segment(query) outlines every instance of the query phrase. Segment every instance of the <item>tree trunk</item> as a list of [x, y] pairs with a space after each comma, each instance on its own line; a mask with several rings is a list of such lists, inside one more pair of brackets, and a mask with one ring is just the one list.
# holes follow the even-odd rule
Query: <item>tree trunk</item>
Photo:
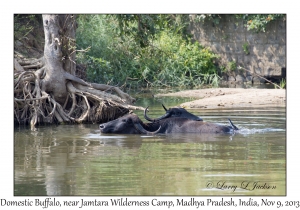
[[[30, 123], [33, 130], [35, 127], [36, 123], [50, 123], [57, 122], [61, 123], [68, 122], [105, 122], [116, 118], [126, 113], [130, 110], [144, 110], [144, 108], [130, 105], [136, 100], [116, 87], [105, 85], [92, 83], [88, 83], [81, 79], [75, 76], [76, 70], [75, 56], [76, 54], [75, 36], [76, 24], [74, 15], [43, 15], [43, 21], [45, 38], [44, 55], [41, 59], [25, 59], [15, 55], [15, 121], [19, 123]], [[114, 91], [117, 95], [110, 94]]]
[[68, 26], [64, 31], [62, 27], [64, 21], [67, 26], [71, 19], [74, 19], [74, 17], [69, 18], [65, 18], [65, 16], [55, 15], [43, 15], [43, 19], [45, 38], [44, 56], [46, 67], [45, 72], [45, 76], [42, 83], [42, 88], [45, 92], [52, 93], [54, 98], [58, 103], [63, 104], [67, 97], [67, 93], [65, 73], [65, 69], [63, 67], [63, 56], [64, 58], [68, 55], [63, 55], [63, 49], [69, 46], [66, 42], [64, 46], [62, 42], [63, 37], [68, 36]]

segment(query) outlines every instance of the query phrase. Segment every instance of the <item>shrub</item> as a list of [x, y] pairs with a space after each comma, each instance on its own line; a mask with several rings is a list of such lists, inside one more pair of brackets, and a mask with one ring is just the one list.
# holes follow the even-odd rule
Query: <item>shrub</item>
[[284, 14], [245, 14], [243, 15], [236, 15], [236, 18], [240, 19], [241, 18], [246, 22], [245, 25], [247, 28], [247, 30], [252, 30], [256, 32], [265, 32], [266, 28], [266, 27], [270, 22], [274, 20], [286, 18]]
[[[217, 84], [218, 79], [217, 70], [214, 61], [218, 56], [211, 52], [209, 48], [202, 47], [198, 42], [192, 42], [187, 36], [183, 36], [180, 26], [176, 26], [178, 30], [174, 30], [171, 25], [166, 24], [157, 31], [155, 35], [151, 39], [147, 39], [147, 45], [141, 45], [131, 35], [123, 32], [121, 37], [118, 25], [118, 20], [111, 15], [80, 15], [78, 19], [79, 26], [76, 39], [79, 49], [85, 49], [90, 46], [89, 52], [83, 53], [79, 53], [77, 60], [81, 63], [85, 63], [88, 67], [87, 72], [88, 80], [95, 82], [108, 83], [121, 85], [126, 82], [132, 84], [156, 86], [198, 86], [207, 83]], [[129, 23], [129, 28], [134, 28], [134, 23]]]

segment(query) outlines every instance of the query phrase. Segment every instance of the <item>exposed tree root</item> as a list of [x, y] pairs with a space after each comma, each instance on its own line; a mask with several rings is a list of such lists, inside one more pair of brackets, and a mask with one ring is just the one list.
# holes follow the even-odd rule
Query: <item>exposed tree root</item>
[[51, 91], [46, 91], [45, 84], [46, 67], [43, 58], [37, 59], [27, 59], [19, 54], [15, 54], [14, 73], [14, 115], [15, 123], [31, 125], [31, 129], [35, 129], [36, 124], [53, 123], [81, 123], [85, 122], [100, 123], [114, 119], [127, 113], [131, 110], [143, 110], [145, 108], [131, 105], [136, 100], [116, 87], [105, 85], [92, 83], [88, 83], [81, 79], [73, 75], [66, 72], [62, 74], [65, 80], [65, 84], [68, 94], [63, 103], [57, 101]]
[[75, 76], [76, 72], [75, 56], [76, 52], [75, 37], [76, 24], [74, 15], [51, 15], [47, 14], [42, 16], [44, 33], [45, 37], [44, 56], [38, 59], [29, 59], [24, 57], [21, 53], [15, 52], [14, 75], [14, 118], [16, 123], [23, 124], [30, 124], [33, 130], [36, 124], [49, 123], [79, 123], [88, 122], [99, 123], [114, 119], [125, 114], [130, 110], [144, 110], [144, 108], [131, 105], [136, 100], [116, 87], [93, 83], [89, 83]]

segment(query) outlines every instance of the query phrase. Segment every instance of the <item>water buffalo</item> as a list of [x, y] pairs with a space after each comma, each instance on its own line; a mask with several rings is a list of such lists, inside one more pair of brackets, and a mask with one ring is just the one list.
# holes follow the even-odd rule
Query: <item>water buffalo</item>
[[128, 114], [124, 116], [112, 121], [102, 124], [100, 124], [99, 128], [102, 133], [130, 134], [146, 134], [150, 135], [157, 134], [183, 133], [234, 133], [234, 131], [239, 129], [229, 120], [231, 126], [226, 126], [213, 123], [206, 122], [200, 121], [196, 121], [185, 118], [169, 118], [163, 119], [159, 121], [150, 123], [144, 123], [140, 120], [138, 116], [134, 114]]
[[162, 105], [166, 112], [167, 113], [158, 118], [154, 119], [150, 118], [146, 113], [148, 111], [148, 107], [145, 109], [144, 114], [145, 119], [151, 122], [154, 122], [159, 121], [163, 119], [177, 117], [186, 118], [191, 120], [200, 121], [204, 121], [201, 118], [190, 113], [186, 110], [184, 108], [176, 107], [167, 109], [163, 104]]
[[156, 123], [150, 123], [146, 124], [141, 121], [137, 115], [133, 114], [128, 114], [124, 116], [109, 122], [101, 124], [99, 126], [101, 133], [106, 133], [127, 134], [155, 134], [159, 132], [161, 127]]

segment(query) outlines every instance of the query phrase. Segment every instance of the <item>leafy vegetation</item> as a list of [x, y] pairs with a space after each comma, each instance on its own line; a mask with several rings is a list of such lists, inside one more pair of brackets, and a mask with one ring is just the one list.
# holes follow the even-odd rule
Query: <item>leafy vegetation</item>
[[14, 16], [14, 40], [19, 40], [24, 38], [34, 29], [33, 25], [41, 19], [41, 17], [37, 15], [23, 15], [17, 14], [15, 15]]
[[77, 57], [80, 63], [84, 63], [88, 66], [87, 75], [89, 80], [95, 82], [102, 82], [121, 85], [125, 83], [133, 85], [144, 86], [199, 86], [203, 84], [208, 84], [217, 85], [219, 79], [217, 69], [214, 62], [218, 56], [212, 52], [209, 48], [202, 47], [198, 42], [192, 42], [189, 36], [185, 31], [187, 26], [186, 15], [80, 15], [78, 18], [78, 26], [76, 38], [78, 48], [84, 50], [90, 47], [88, 51], [83, 53], [78, 53]]
[[285, 18], [285, 15], [283, 14], [244, 14], [242, 15], [236, 15], [236, 18], [240, 18], [244, 20], [246, 22], [245, 26], [247, 27], [247, 30], [252, 30], [256, 32], [265, 32], [266, 28], [266, 27], [271, 21], [279, 19]]
[[[240, 19], [244, 20], [246, 29], [248, 30], [252, 30], [256, 32], [265, 32], [266, 28], [266, 27], [271, 21], [285, 18], [285, 14], [236, 14], [235, 17], [238, 21]], [[195, 15], [195, 21], [212, 21], [215, 25], [219, 24], [222, 17], [221, 15], [215, 14], [203, 14], [199, 15]]]
[[[92, 82], [119, 85], [128, 84], [138, 86], [188, 86], [192, 87], [199, 86], [204, 84], [217, 85], [219, 80], [218, 71], [214, 61], [219, 57], [209, 49], [202, 46], [197, 42], [193, 42], [187, 30], [189, 22], [189, 15], [155, 15], [138, 14], [134, 15], [125, 14], [127, 15], [77, 15], [78, 28], [76, 33], [77, 51], [77, 63], [84, 64], [87, 66], [87, 79]], [[258, 15], [238, 14], [234, 17], [244, 20], [248, 30], [260, 31], [264, 31], [267, 24], [272, 21], [281, 18], [285, 18], [284, 14], [268, 14]], [[41, 15], [15, 15], [14, 32], [15, 39], [22, 39], [33, 30], [32, 26], [34, 22], [41, 22]], [[195, 15], [195, 21], [211, 20], [216, 25], [220, 23], [222, 15], [212, 14], [207, 14], [203, 15]], [[228, 63], [228, 65], [220, 68], [223, 71], [233, 69], [233, 63]], [[242, 45], [244, 53], [249, 55], [249, 47], [247, 43]], [[222, 39], [227, 39], [229, 35], [225, 35]]]
[[275, 85], [274, 83], [274, 88], [277, 89], [277, 88], [284, 89], [286, 88], [286, 82], [285, 78], [282, 78], [279, 83], [279, 85]]
[[230, 61], [229, 63], [228, 61], [227, 67], [229, 71], [233, 71], [237, 69], [237, 66], [235, 61]]
[[242, 47], [245, 54], [248, 55], [249, 53], [249, 44], [248, 43], [244, 43]]
[[221, 17], [220, 15], [216, 14], [202, 14], [201, 15], [197, 15], [195, 16], [195, 20], [196, 22], [200, 22], [203, 21], [201, 22], [207, 21], [205, 20], [211, 21], [216, 25], [218, 25], [220, 23]]

